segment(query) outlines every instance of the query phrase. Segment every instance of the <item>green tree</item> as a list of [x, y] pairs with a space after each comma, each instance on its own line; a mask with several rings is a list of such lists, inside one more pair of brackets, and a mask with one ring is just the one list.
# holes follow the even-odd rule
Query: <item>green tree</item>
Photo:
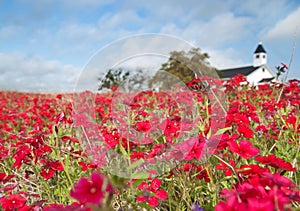
[[209, 57], [208, 53], [201, 53], [200, 48], [193, 48], [187, 52], [183, 51], [175, 51], [171, 52], [168, 61], [162, 65], [160, 69], [149, 81], [150, 87], [157, 87], [161, 89], [169, 89], [177, 83], [187, 83], [193, 79], [196, 73], [199, 77], [204, 76], [210, 76], [214, 78], [219, 78], [218, 74], [219, 72], [216, 68], [212, 67], [208, 61]]
[[100, 82], [98, 89], [99, 90], [103, 90], [104, 88], [109, 89], [113, 86], [118, 87], [122, 82], [128, 78], [130, 74], [129, 71], [125, 71], [124, 69], [120, 68], [118, 69], [109, 69], [108, 71], [103, 78], [99, 77], [98, 79]]
[[145, 82], [149, 79], [149, 77], [146, 73], [146, 72], [141, 69], [138, 69], [133, 71], [127, 70], [125, 67], [121, 67], [117, 69], [109, 69], [108, 71], [103, 78], [97, 78], [100, 82], [98, 89], [99, 91], [105, 89], [103, 88], [110, 89], [112, 88], [112, 86], [116, 87], [120, 87], [120, 90], [125, 92], [138, 91], [142, 89], [146, 89], [148, 85], [149, 84]]

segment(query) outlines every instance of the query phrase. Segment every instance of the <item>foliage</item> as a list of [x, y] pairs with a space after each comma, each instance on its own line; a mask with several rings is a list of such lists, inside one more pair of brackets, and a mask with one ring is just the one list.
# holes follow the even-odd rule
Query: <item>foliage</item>
[[138, 69], [133, 71], [128, 70], [124, 68], [119, 68], [117, 69], [112, 69], [108, 70], [108, 71], [103, 78], [98, 78], [99, 82], [99, 85], [98, 90], [111, 89], [109, 90], [115, 91], [119, 88], [121, 88], [123, 92], [124, 91], [129, 92], [135, 90], [147, 89], [147, 84], [148, 83], [144, 82], [148, 80], [148, 75], [142, 69]]
[[199, 76], [209, 76], [214, 78], [218, 78], [219, 71], [215, 68], [211, 67], [208, 61], [209, 57], [208, 53], [201, 53], [200, 48], [193, 48], [187, 52], [183, 51], [175, 51], [171, 52], [168, 61], [162, 65], [159, 71], [148, 81], [152, 88], [156, 83], [162, 89], [170, 89], [174, 84], [182, 82], [185, 84], [192, 80], [195, 76], [196, 73]]
[[100, 82], [98, 90], [101, 90], [105, 88], [108, 89], [114, 89], [114, 87], [118, 87], [123, 81], [127, 79], [130, 74], [130, 72], [128, 71], [124, 71], [124, 69], [120, 68], [118, 69], [109, 69], [103, 78], [98, 78], [98, 79]]

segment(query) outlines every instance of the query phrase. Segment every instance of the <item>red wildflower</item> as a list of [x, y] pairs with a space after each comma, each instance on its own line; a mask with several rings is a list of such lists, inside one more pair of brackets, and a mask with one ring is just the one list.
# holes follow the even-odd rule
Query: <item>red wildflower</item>
[[248, 206], [248, 210], [251, 211], [274, 211], [275, 209], [274, 203], [269, 199], [260, 199], [254, 198], [250, 198], [248, 199], [247, 200]]
[[31, 155], [31, 150], [28, 146], [24, 145], [23, 145], [19, 147], [13, 155], [12, 157], [15, 158], [15, 161], [13, 165], [12, 164], [13, 169], [15, 166], [18, 170], [20, 168], [23, 163], [29, 162], [32, 156]]
[[253, 132], [249, 126], [244, 124], [239, 124], [241, 125], [238, 125], [237, 129], [240, 135], [246, 138], [252, 138], [253, 136]]
[[197, 166], [198, 173], [196, 177], [201, 180], [202, 179], [206, 180], [204, 181], [208, 183], [210, 182], [210, 178], [206, 169], [201, 166]]
[[58, 161], [46, 161], [43, 159], [41, 159], [41, 163], [45, 165], [42, 168], [41, 173], [41, 177], [42, 175], [44, 179], [49, 179], [53, 177], [56, 171], [63, 171], [64, 169], [62, 163]]
[[159, 179], [155, 178], [156, 179], [153, 179], [150, 185], [150, 186], [145, 182], [143, 182], [138, 185], [138, 189], [142, 191], [143, 195], [137, 196], [136, 199], [137, 201], [142, 203], [147, 202], [148, 202], [149, 206], [154, 207], [156, 207], [158, 204], [158, 200], [166, 200], [168, 197], [168, 195], [166, 191], [164, 190], [159, 190], [160, 186], [161, 186], [161, 182]]
[[[226, 199], [226, 202], [219, 202], [217, 205], [216, 210], [256, 210], [273, 210], [286, 210], [286, 206], [291, 203], [291, 200], [300, 201], [299, 192], [296, 188], [296, 185], [292, 183], [289, 179], [278, 174], [262, 173], [264, 174], [254, 176], [250, 179], [236, 185], [234, 189], [230, 190], [225, 189], [221, 191], [222, 197]], [[243, 208], [238, 206], [243, 205]]]
[[119, 133], [115, 131], [111, 132], [109, 132], [109, 131], [105, 129], [102, 133], [103, 137], [104, 137], [104, 141], [105, 141], [109, 148], [115, 148], [117, 144], [122, 141], [122, 138]]
[[136, 161], [140, 159], [144, 159], [146, 155], [144, 152], [133, 152], [130, 156], [130, 157], [132, 161]]
[[227, 202], [221, 201], [216, 205], [216, 206], [215, 210], [218, 211], [232, 211], [243, 210], [247, 210], [247, 206], [246, 203], [239, 203], [237, 198], [232, 198], [231, 200], [226, 203]]
[[[226, 164], [222, 161], [220, 161], [220, 163], [216, 165], [216, 169], [219, 170], [225, 171], [224, 172], [225, 176], [231, 176], [232, 174], [232, 169]], [[229, 163], [233, 168], [234, 165], [234, 161], [232, 160], [230, 160]]]
[[82, 171], [86, 171], [90, 169], [94, 169], [98, 166], [97, 165], [92, 163], [93, 162], [89, 163], [85, 163], [84, 161], [81, 161], [77, 163], [82, 167]]
[[180, 123], [176, 120], [170, 119], [166, 119], [165, 122], [164, 120], [160, 126], [161, 129], [164, 130], [164, 135], [169, 136], [175, 136], [179, 134], [177, 134], [179, 131], [180, 127]]
[[247, 175], [251, 176], [260, 175], [266, 172], [269, 172], [269, 169], [267, 168], [263, 168], [258, 165], [254, 164], [249, 164], [251, 165], [243, 165], [237, 170], [240, 174]]
[[15, 176], [13, 175], [8, 175], [2, 172], [0, 172], [0, 182], [6, 183], [8, 181]]
[[236, 141], [235, 143], [234, 141], [228, 142], [228, 147], [231, 152], [236, 153], [241, 157], [247, 159], [251, 158], [252, 157], [257, 155], [260, 151], [259, 149], [253, 146], [251, 142], [245, 140], [241, 140], [239, 146]]
[[76, 127], [87, 126], [88, 124], [88, 117], [84, 114], [74, 114], [73, 116], [75, 120], [74, 126]]
[[18, 210], [24, 206], [26, 202], [26, 199], [20, 195], [16, 194], [11, 194], [11, 195], [6, 198], [7, 197], [4, 197], [0, 198], [0, 204], [1, 204], [4, 211], [9, 211]]
[[191, 148], [189, 152], [184, 158], [186, 160], [191, 160], [195, 158], [195, 159], [199, 160], [201, 158], [203, 149], [204, 149], [205, 145], [206, 144], [202, 141], [203, 142], [199, 142], [198, 138], [190, 140], [195, 143], [194, 144], [192, 148]]
[[288, 67], [285, 63], [281, 62], [282, 67], [288, 69]]
[[151, 124], [149, 120], [145, 120], [147, 121], [141, 121], [136, 123], [136, 127], [139, 132], [141, 132], [145, 133], [149, 132], [151, 128]]
[[100, 173], [95, 172], [93, 173], [92, 174], [90, 179], [83, 177], [82, 177], [74, 187], [75, 188], [71, 190], [70, 195], [72, 197], [79, 201], [81, 204], [90, 203], [98, 205], [100, 205], [105, 195], [105, 191], [112, 191], [112, 187], [110, 184], [105, 187], [104, 186], [104, 178]]
[[256, 157], [256, 160], [263, 164], [265, 164], [274, 168], [277, 170], [280, 169], [283, 171], [291, 171], [295, 172], [296, 170], [296, 169], [292, 167], [292, 165], [288, 162], [285, 161], [281, 158], [275, 157], [277, 156], [270, 154], [272, 155], [264, 156], [260, 156]]

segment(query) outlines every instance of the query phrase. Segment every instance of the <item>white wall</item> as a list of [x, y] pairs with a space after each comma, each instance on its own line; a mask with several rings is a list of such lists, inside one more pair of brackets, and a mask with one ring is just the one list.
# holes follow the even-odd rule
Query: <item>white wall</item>
[[[262, 66], [247, 76], [246, 77], [250, 84], [251, 85], [257, 85], [259, 81], [265, 78], [269, 78], [274, 77], [274, 74], [270, 72], [270, 71], [267, 66]], [[264, 72], [263, 70], [264, 68]]]

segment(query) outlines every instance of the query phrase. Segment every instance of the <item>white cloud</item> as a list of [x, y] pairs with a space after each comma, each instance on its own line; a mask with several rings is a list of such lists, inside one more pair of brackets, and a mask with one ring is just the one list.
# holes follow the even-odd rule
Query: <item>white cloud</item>
[[183, 28], [181, 28], [174, 23], [171, 23], [162, 28], [161, 33], [175, 34], [185, 39], [190, 40], [194, 43], [196, 42], [202, 48], [209, 46], [211, 47], [213, 46], [215, 47], [226, 42], [241, 38], [241, 37], [249, 32], [249, 29], [247, 29], [247, 25], [252, 24], [252, 20], [250, 18], [242, 17], [236, 17], [231, 13], [223, 13], [216, 16], [205, 22], [203, 21], [192, 21], [190, 24]]
[[0, 89], [16, 90], [29, 91], [40, 91], [44, 92], [51, 91], [71, 91], [74, 89], [76, 80], [80, 72], [80, 69], [70, 65], [63, 64], [57, 61], [53, 60], [47, 60], [40, 58], [36, 56], [27, 55], [20, 53], [0, 53]]
[[247, 65], [239, 58], [239, 52], [238, 52], [232, 48], [230, 48], [225, 50], [209, 49], [203, 49], [208, 52], [209, 52], [210, 59], [209, 60], [212, 66], [217, 68], [218, 69], [223, 69], [235, 67], [243, 66]]
[[283, 38], [291, 39], [293, 36], [297, 28], [298, 28], [298, 32], [299, 34], [300, 26], [300, 8], [299, 6], [296, 10], [291, 13], [285, 18], [277, 22], [276, 25], [267, 32], [265, 38], [268, 39], [274, 40], [275, 39], [285, 39]]

